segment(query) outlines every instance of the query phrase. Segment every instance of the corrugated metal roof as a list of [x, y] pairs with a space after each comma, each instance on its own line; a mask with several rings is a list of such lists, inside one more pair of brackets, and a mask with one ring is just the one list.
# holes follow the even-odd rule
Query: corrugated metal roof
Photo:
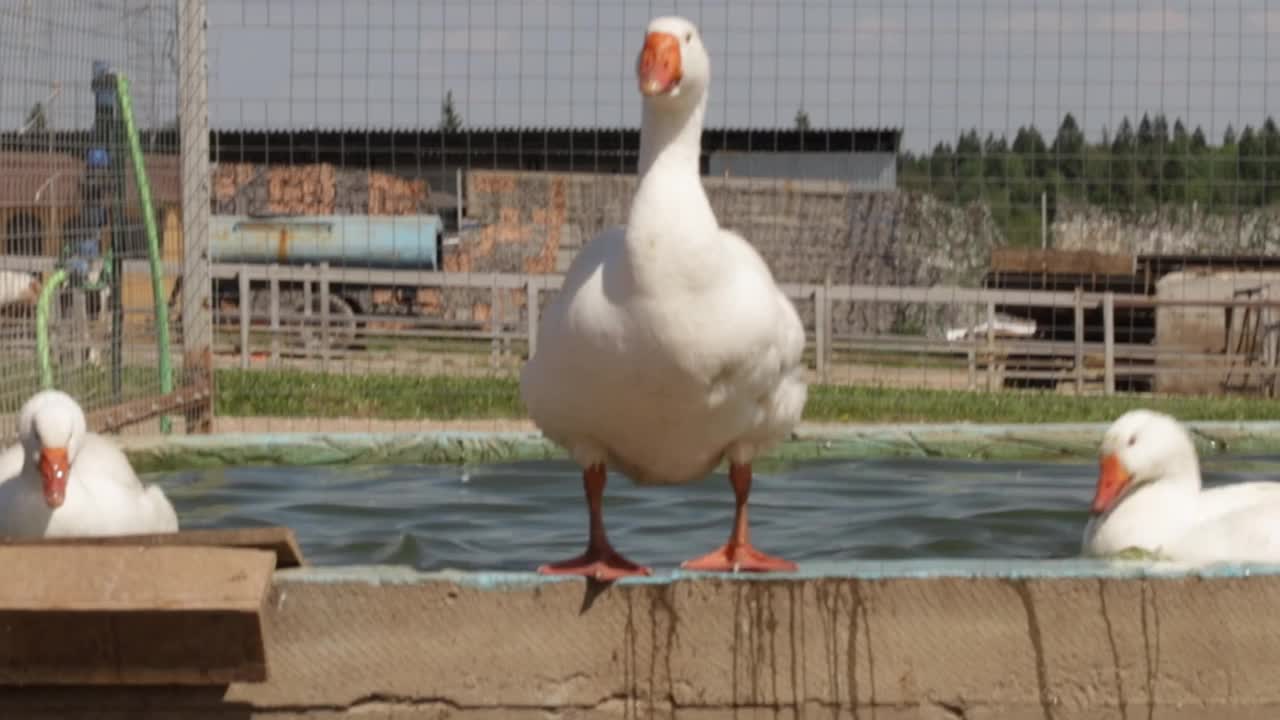
[[[444, 132], [437, 130], [214, 130], [211, 139], [214, 156], [233, 160], [237, 152], [274, 155], [280, 161], [306, 161], [292, 159], [298, 153], [355, 159], [360, 155], [464, 154], [468, 155], [557, 153], [580, 155], [604, 155], [614, 151], [633, 153], [638, 151], [640, 136], [639, 128], [465, 128], [457, 132]], [[792, 128], [711, 128], [704, 129], [701, 145], [704, 153], [728, 150], [740, 151], [897, 152], [902, 133], [895, 129], [826, 129], [799, 131]]]
[[[211, 133], [264, 133], [315, 132], [327, 134], [357, 132], [382, 133], [439, 133], [438, 127], [425, 127], [386, 125], [373, 125], [357, 127], [332, 125], [310, 126], [298, 126], [290, 128], [261, 126], [224, 127], [211, 123]], [[465, 126], [460, 132], [550, 132], [555, 133], [578, 132], [634, 132], [640, 129], [638, 125], [597, 127], [576, 126], [531, 126], [509, 125], [483, 126]], [[819, 133], [901, 133], [903, 128], [895, 126], [864, 127], [811, 127], [808, 132]], [[767, 133], [780, 132], [793, 133], [798, 131], [792, 126], [764, 127], [732, 126], [706, 126], [704, 132], [722, 131]]]

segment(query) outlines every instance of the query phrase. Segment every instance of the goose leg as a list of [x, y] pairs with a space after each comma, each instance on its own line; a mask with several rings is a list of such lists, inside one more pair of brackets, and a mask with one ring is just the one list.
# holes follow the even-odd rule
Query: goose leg
[[752, 476], [750, 464], [731, 463], [729, 477], [734, 491], [736, 503], [734, 525], [728, 542], [716, 550], [703, 556], [685, 562], [680, 567], [690, 570], [720, 572], [754, 572], [795, 571], [798, 565], [790, 561], [763, 553], [750, 544], [747, 506]]
[[539, 566], [538, 573], [548, 575], [571, 575], [588, 577], [601, 581], [611, 581], [622, 577], [651, 574], [650, 568], [638, 565], [625, 558], [612, 547], [606, 535], [602, 513], [602, 496], [606, 481], [606, 472], [604, 464], [590, 466], [582, 473], [589, 514], [589, 539], [586, 551], [580, 555], [565, 561]]

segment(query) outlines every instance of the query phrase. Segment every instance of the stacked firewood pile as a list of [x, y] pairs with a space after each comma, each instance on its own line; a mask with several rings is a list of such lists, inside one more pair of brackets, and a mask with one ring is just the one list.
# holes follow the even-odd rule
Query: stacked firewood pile
[[402, 178], [382, 172], [343, 168], [322, 164], [269, 167], [243, 163], [219, 163], [213, 171], [213, 213], [220, 214], [262, 215], [410, 215], [430, 212], [430, 192], [426, 180]]
[[333, 213], [336, 198], [335, 173], [333, 166], [327, 164], [295, 167], [290, 166], [269, 168], [265, 174], [267, 192], [265, 197], [267, 213], [279, 215], [327, 215]]
[[429, 191], [427, 182], [423, 179], [408, 179], [377, 172], [369, 172], [368, 177], [368, 215], [409, 215], [429, 213], [428, 203]]

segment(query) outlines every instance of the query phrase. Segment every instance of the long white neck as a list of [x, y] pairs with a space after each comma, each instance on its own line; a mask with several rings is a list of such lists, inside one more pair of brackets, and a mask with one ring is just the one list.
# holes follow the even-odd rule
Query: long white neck
[[688, 108], [658, 106], [656, 102], [645, 100], [638, 171], [639, 178], [628, 221], [627, 233], [629, 253], [639, 285], [645, 286], [684, 281], [699, 283], [706, 274], [703, 264], [715, 262], [718, 224], [702, 183], [699, 168], [702, 125], [705, 109], [705, 97]]
[[705, 96], [690, 108], [660, 108], [657, 102], [646, 99], [643, 105], [641, 143], [638, 164], [638, 173], [642, 184], [656, 166], [660, 166], [663, 173], [698, 176], [701, 140], [706, 101]]

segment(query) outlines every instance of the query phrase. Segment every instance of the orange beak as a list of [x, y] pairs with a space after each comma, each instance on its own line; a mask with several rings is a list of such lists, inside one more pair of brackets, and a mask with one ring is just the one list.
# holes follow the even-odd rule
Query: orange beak
[[1091, 510], [1094, 514], [1101, 514], [1107, 512], [1121, 496], [1129, 484], [1131, 477], [1124, 467], [1117, 455], [1113, 453], [1104, 457], [1100, 463], [1100, 470], [1095, 495], [1092, 503]]
[[67, 450], [63, 448], [43, 448], [40, 455], [39, 468], [43, 481], [43, 490], [46, 502], [50, 508], [55, 509], [61, 506], [65, 499], [67, 481], [69, 473], [69, 462]]
[[682, 77], [680, 42], [676, 37], [668, 33], [652, 32], [647, 35], [640, 58], [638, 70], [638, 80], [640, 92], [646, 96], [655, 96], [670, 92], [680, 81]]

